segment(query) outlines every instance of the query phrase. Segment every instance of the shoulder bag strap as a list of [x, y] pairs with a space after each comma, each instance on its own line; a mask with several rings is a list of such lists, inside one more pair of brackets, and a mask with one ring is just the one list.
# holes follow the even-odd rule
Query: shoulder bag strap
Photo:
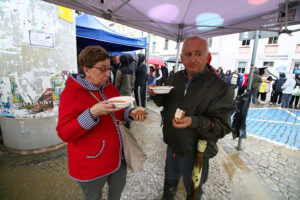
[[90, 91], [88, 92], [99, 102], [100, 102], [99, 98], [93, 93]]

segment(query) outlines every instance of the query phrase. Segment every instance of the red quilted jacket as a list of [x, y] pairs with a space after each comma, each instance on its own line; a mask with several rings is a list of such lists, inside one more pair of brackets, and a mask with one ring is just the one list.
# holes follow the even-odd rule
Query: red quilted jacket
[[[88, 91], [76, 78], [73, 74], [67, 81], [66, 87], [62, 93], [60, 100], [59, 111], [59, 116], [57, 128], [58, 136], [64, 141], [68, 143], [68, 159], [69, 175], [74, 179], [80, 181], [89, 181], [114, 172], [119, 168], [122, 155], [122, 148], [121, 136], [117, 126], [116, 120], [123, 120], [123, 114], [124, 110], [116, 112], [111, 115], [101, 115], [97, 121], [92, 120], [89, 110], [97, 101]], [[110, 83], [108, 83], [99, 89], [92, 91], [101, 101], [116, 96], [120, 96], [116, 88]]]

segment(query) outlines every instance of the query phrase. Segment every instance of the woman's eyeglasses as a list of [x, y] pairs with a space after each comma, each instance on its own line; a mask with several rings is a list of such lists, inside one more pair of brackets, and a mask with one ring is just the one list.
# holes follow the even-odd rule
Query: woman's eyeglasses
[[104, 69], [96, 67], [92, 67], [98, 69], [100, 72], [105, 73], [109, 71], [110, 73], [111, 69], [112, 68]]

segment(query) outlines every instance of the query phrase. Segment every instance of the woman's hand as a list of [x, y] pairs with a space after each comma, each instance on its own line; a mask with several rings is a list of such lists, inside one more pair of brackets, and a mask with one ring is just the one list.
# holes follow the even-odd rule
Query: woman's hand
[[111, 112], [115, 112], [120, 110], [123, 108], [115, 108], [114, 105], [109, 103], [109, 101], [102, 101], [98, 103], [91, 107], [90, 110], [92, 116], [95, 120], [98, 116], [103, 115], [105, 115]]
[[140, 111], [142, 110], [134, 109], [136, 110], [132, 110], [129, 115], [130, 117], [134, 119], [134, 120], [143, 121], [147, 118], [147, 114], [149, 114], [145, 111], [147, 110]]
[[156, 95], [152, 89], [149, 88], [151, 87], [155, 87], [158, 85], [154, 84], [152, 84], [148, 86], [147, 90], [149, 94], [149, 95], [154, 96]]
[[176, 122], [174, 118], [172, 121], [174, 128], [179, 128], [181, 129], [186, 128], [190, 126], [192, 122], [192, 118], [190, 116], [186, 116], [184, 117], [177, 122]]

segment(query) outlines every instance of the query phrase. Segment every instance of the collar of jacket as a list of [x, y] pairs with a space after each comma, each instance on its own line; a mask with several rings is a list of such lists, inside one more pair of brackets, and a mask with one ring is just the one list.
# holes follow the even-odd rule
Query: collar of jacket
[[191, 82], [192, 82], [199, 79], [200, 78], [202, 74], [205, 74], [203, 73], [210, 70], [206, 67], [208, 66], [205, 66], [204, 70], [203, 70], [195, 75], [193, 78], [189, 79], [188, 78], [186, 70], [184, 70], [184, 75], [187, 80]]
[[107, 83], [101, 87], [98, 87], [89, 82], [84, 79], [84, 75], [82, 74], [73, 74], [71, 75], [70, 75], [72, 79], [82, 86], [83, 87], [88, 90], [95, 91], [97, 91], [101, 89], [101, 88], [104, 89], [109, 83], [109, 81], [107, 81]]

